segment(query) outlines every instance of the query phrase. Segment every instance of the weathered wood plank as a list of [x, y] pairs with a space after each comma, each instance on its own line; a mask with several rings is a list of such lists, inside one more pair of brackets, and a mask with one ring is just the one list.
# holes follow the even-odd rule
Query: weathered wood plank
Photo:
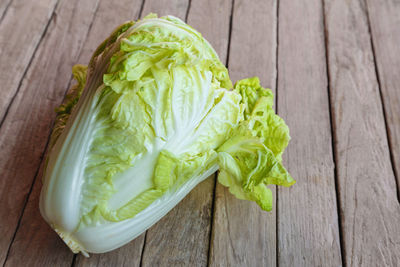
[[302, 1], [284, 0], [279, 2], [278, 78], [278, 105], [279, 113], [285, 120], [290, 127], [292, 139], [284, 156], [284, 164], [298, 182], [290, 188], [278, 188], [278, 266], [338, 266], [342, 265], [340, 246], [337, 208], [335, 190], [334, 166], [331, 139], [328, 90], [324, 35], [323, 10], [322, 1]]
[[76, 257], [76, 263], [72, 266], [86, 266], [90, 267], [103, 266], [105, 267], [110, 266], [126, 266], [133, 267], [140, 266], [140, 262], [144, 240], [144, 235], [141, 235], [133, 241], [126, 245], [120, 248], [107, 253], [99, 254], [91, 254], [89, 258], [85, 258], [84, 256], [80, 255]]
[[277, 0], [264, 1], [260, 0], [253, 1], [235, 0], [235, 5], [233, 9], [233, 14], [231, 38], [230, 42], [229, 69], [229, 73], [233, 84], [238, 80], [255, 76], [259, 77], [262, 85], [271, 89], [275, 94], [277, 66]]
[[[54, 231], [52, 231], [45, 221], [42, 218], [38, 209], [40, 190], [42, 186], [40, 182], [36, 182], [28, 202], [17, 233], [8, 255], [7, 259], [4, 266], [8, 267], [21, 266], [71, 266], [73, 256], [71, 252]], [[41, 175], [43, 171], [42, 165], [38, 175]]]
[[143, 257], [142, 266], [206, 266], [207, 262], [207, 257], [211, 216], [212, 190], [215, 183], [210, 178], [200, 184], [183, 200], [160, 221], [147, 231], [146, 241], [143, 253]]
[[397, 1], [373, 1], [367, 0], [367, 6], [370, 23], [370, 27], [379, 77], [380, 86], [382, 94], [388, 130], [389, 143], [391, 148], [395, 173], [397, 177], [398, 195], [400, 199], [400, 74], [400, 3]]
[[9, 7], [0, 24], [0, 59], [0, 82], [1, 86], [0, 95], [0, 125], [12, 99], [17, 91], [21, 80], [37, 47], [48, 24], [48, 22], [54, 10], [57, 0], [46, 0], [34, 1], [14, 0]]
[[150, 13], [156, 13], [159, 17], [168, 15], [172, 15], [177, 17], [183, 20], [185, 20], [186, 15], [189, 4], [189, 0], [146, 0], [143, 8], [142, 17], [146, 16]]
[[[223, 185], [217, 184], [214, 213], [214, 217], [210, 256], [210, 266], [276, 266], [276, 207], [271, 213], [264, 212], [254, 203], [236, 199]], [[277, 20], [277, 1], [242, 1], [236, 1], [233, 10], [231, 38], [230, 42], [229, 67], [230, 76], [233, 82], [248, 77], [258, 76], [264, 86], [274, 89], [276, 85], [276, 52], [277, 42], [276, 38]]]
[[[114, 3], [111, 9], [109, 2], [103, 0], [99, 7], [97, 1], [84, 2], [80, 1], [63, 1], [57, 10], [58, 17], [49, 25], [49, 33], [45, 36], [31, 67], [23, 83], [20, 91], [1, 130], [0, 144], [5, 147], [10, 159], [6, 168], [10, 169], [6, 176], [11, 184], [14, 179], [16, 186], [9, 184], [7, 188], [16, 188], [17, 194], [8, 194], [9, 202], [15, 199], [15, 195], [27, 197], [21, 193], [28, 190], [30, 183], [13, 177], [22, 177], [33, 179], [53, 120], [55, 116], [53, 108], [60, 103], [70, 80], [71, 67], [78, 62], [87, 63], [90, 55], [96, 47], [118, 24], [126, 20], [137, 17], [142, 2], [138, 0], [135, 4], [131, 1], [119, 2], [119, 6]], [[31, 262], [30, 266], [52, 266], [71, 265], [73, 255], [63, 243], [43, 220], [38, 212], [38, 206], [37, 201], [41, 185], [39, 174], [17, 233], [8, 258], [7, 265], [12, 266], [22, 266], [27, 261]], [[16, 227], [16, 223], [7, 222], [8, 225]], [[96, 18], [92, 25], [94, 13], [96, 13]], [[138, 250], [142, 248], [141, 243]], [[4, 212], [2, 218], [6, 216]], [[97, 257], [92, 257], [94, 261]]]
[[187, 23], [199, 31], [204, 38], [208, 40], [217, 53], [221, 61], [226, 64], [228, 52], [230, 24], [230, 18], [232, 6], [232, 1], [230, 0], [215, 1], [209, 0], [198, 0], [196, 1], [192, 1], [187, 19]]
[[[0, 186], [0, 215], [1, 221], [0, 262], [3, 262], [16, 228], [42, 157], [50, 127], [54, 118], [54, 106], [59, 103], [63, 96], [70, 77], [70, 70], [82, 45], [82, 40], [86, 34], [90, 22], [93, 16], [94, 3], [79, 4], [78, 1], [63, 1], [57, 8], [58, 15], [52, 20], [28, 72], [21, 84], [21, 88], [9, 110], [0, 131], [0, 139], [1, 155], [0, 168], [2, 172]], [[28, 252], [24, 246], [19, 252], [12, 250], [9, 258], [11, 263], [21, 260], [21, 252], [24, 256]], [[32, 227], [37, 226], [32, 222]], [[37, 213], [37, 205], [34, 209]]]
[[91, 57], [94, 51], [101, 42], [108, 37], [115, 28], [125, 22], [131, 20], [136, 20], [138, 19], [143, 0], [123, 0], [114, 2], [110, 1], [100, 0], [99, 6], [92, 24], [90, 31], [77, 61], [75, 62], [82, 64], [88, 64]]
[[1, 23], [4, 17], [4, 16], [11, 4], [12, 0], [4, 0], [0, 1], [0, 23]]
[[[56, 11], [58, 15], [51, 21], [49, 28], [25, 77], [22, 82], [21, 87], [0, 130], [0, 136], [1, 158], [6, 159], [0, 162], [0, 168], [2, 172], [0, 202], [1, 234], [2, 238], [0, 242], [1, 262], [5, 259], [7, 251], [15, 231], [35, 176], [42, 158], [50, 128], [55, 115], [53, 110], [55, 105], [59, 103], [63, 96], [70, 77], [70, 69], [77, 57], [92, 18], [96, 2], [88, 2], [84, 4], [77, 1], [64, 1], [59, 4]], [[43, 228], [38, 227], [44, 223], [38, 215], [38, 206], [30, 204], [36, 202], [37, 196], [35, 191], [28, 206], [29, 209], [21, 223], [19, 234], [17, 234], [8, 258], [7, 265], [18, 266], [24, 265], [22, 260], [27, 261], [44, 260], [48, 263], [53, 262], [47, 254], [49, 262], [36, 256], [44, 251], [45, 246], [56, 251], [64, 244], [58, 239], [59, 246], [55, 246], [53, 239], [45, 243], [39, 241], [48, 236], [49, 227]], [[57, 257], [64, 258], [60, 255], [69, 255], [66, 250]], [[31, 241], [38, 246], [31, 246]]]
[[[212, 177], [197, 186], [188, 196], [158, 223], [147, 231], [146, 243], [144, 248], [142, 266], [182, 266], [184, 265], [203, 266], [207, 265], [207, 257], [209, 245], [211, 215], [214, 181]], [[225, 59], [229, 27], [229, 15], [221, 15], [224, 11], [225, 5], [229, 9], [229, 1], [223, 1], [219, 3], [217, 9], [211, 10], [210, 1], [196, 1], [192, 3], [189, 14], [184, 11], [181, 6], [173, 7], [177, 9], [172, 11], [172, 5], [167, 9], [169, 13], [163, 11], [164, 7], [159, 7], [159, 11], [155, 11], [161, 15], [173, 14], [185, 20], [187, 14], [189, 24], [201, 32], [210, 42], [216, 48], [217, 54], [225, 53], [221, 59]], [[220, 25], [212, 30], [212, 25]], [[203, 18], [205, 14], [208, 14], [207, 19]], [[145, 6], [144, 10], [151, 9]], [[222, 41], [218, 39], [222, 37]]]
[[393, 171], [391, 165], [383, 115], [379, 92], [379, 87], [376, 75], [364, 1], [342, 1], [326, 1], [325, 7], [326, 19], [326, 28], [328, 40], [329, 69], [331, 101], [334, 122], [338, 184], [345, 256], [345, 263], [349, 266], [400, 266], [400, 207], [396, 194], [396, 186]]

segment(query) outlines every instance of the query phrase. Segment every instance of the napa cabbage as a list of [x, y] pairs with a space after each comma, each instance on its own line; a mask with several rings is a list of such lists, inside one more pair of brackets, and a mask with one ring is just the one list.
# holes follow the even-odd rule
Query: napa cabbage
[[238, 81], [233, 87], [226, 69], [209, 43], [195, 30], [177, 18], [170, 16], [159, 18], [151, 15], [137, 22], [128, 22], [118, 27], [95, 51], [88, 66], [79, 65], [73, 66], [73, 75], [77, 83], [70, 90], [64, 102], [57, 110], [56, 122], [51, 136], [49, 153], [46, 164], [40, 202], [40, 210], [45, 219], [75, 253], [101, 253], [120, 247], [136, 237], [156, 222], [176, 205], [199, 183], [218, 170], [218, 181], [239, 199], [255, 201], [262, 209], [269, 211], [272, 207], [272, 193], [268, 185], [291, 186], [294, 181], [282, 164], [282, 154], [289, 141], [289, 130], [285, 123], [273, 110], [273, 96], [271, 90], [261, 87], [257, 77]]

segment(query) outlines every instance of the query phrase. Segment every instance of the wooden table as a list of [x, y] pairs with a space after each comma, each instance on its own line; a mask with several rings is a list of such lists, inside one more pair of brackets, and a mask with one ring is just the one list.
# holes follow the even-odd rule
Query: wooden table
[[[162, 0], [94, 0], [90, 1], [68, 0], [0, 0], [0, 7], [0, 191], [0, 262], [8, 266], [298, 266], [400, 266], [400, 11], [400, 2], [393, 0], [308, 0], [252, 1], [238, 0]], [[262, 212], [255, 204], [235, 199], [211, 177], [196, 188], [174, 209], [151, 229], [129, 244], [112, 252], [87, 258], [72, 254], [40, 216], [38, 206], [44, 155], [55, 115], [54, 108], [60, 104], [71, 81], [71, 66], [77, 63], [87, 63], [94, 49], [115, 26], [127, 20], [142, 17], [150, 12], [179, 16], [200, 31], [211, 43], [229, 68], [232, 81], [257, 74], [264, 85], [274, 89], [276, 96], [276, 109], [290, 127], [292, 140], [284, 156], [284, 163], [298, 183], [292, 187], [274, 189], [275, 206], [271, 213]]]

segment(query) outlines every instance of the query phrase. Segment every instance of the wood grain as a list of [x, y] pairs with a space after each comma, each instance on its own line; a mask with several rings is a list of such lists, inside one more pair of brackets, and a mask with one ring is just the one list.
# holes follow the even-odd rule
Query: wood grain
[[[210, 266], [276, 266], [276, 207], [269, 213], [263, 211], [254, 203], [236, 199], [223, 185], [217, 184], [215, 203], [215, 208], [210, 257]], [[233, 82], [243, 78], [258, 76], [264, 86], [274, 89], [276, 81], [276, 51], [277, 43], [276, 36], [277, 22], [276, 17], [277, 13], [277, 1], [245, 1], [235, 1], [232, 18], [232, 30], [230, 43], [229, 66], [230, 77]]]
[[192, 1], [188, 15], [187, 22], [190, 25], [200, 32], [205, 39], [207, 39], [217, 53], [222, 63], [226, 63], [228, 53], [230, 20], [232, 5], [232, 0], [213, 1], [211, 0], [195, 0], [197, 1]]
[[87, 65], [94, 51], [100, 43], [108, 37], [117, 26], [122, 24], [127, 21], [132, 20], [136, 20], [139, 18], [140, 12], [142, 6], [143, 0], [120, 0], [115, 2], [103, 0], [100, 0], [100, 2], [86, 40], [78, 59], [74, 62]]
[[397, 177], [398, 197], [400, 200], [400, 74], [400, 14], [400, 2], [391, 0], [392, 1], [371, 1], [367, 0], [367, 6], [369, 17], [370, 27], [377, 66], [378, 78], [383, 99], [385, 113], [390, 147], [392, 151], [393, 165]]
[[[71, 266], [73, 258], [72, 252], [69, 249], [52, 229], [47, 224], [43, 219], [38, 209], [40, 192], [42, 186], [40, 182], [36, 182], [33, 189], [17, 232], [8, 255], [7, 260], [4, 265], [5, 267], [24, 266]], [[41, 175], [43, 171], [43, 166], [38, 174]]]
[[212, 190], [214, 183], [212, 179], [207, 179], [196, 187], [192, 192], [164, 217], [151, 228], [147, 232], [146, 241], [143, 253], [142, 266], [207, 266], [207, 257], [211, 216]]
[[3, 0], [1, 1], [0, 2], [0, 24], [3, 19], [5, 14], [10, 6], [11, 2], [13, 1], [11, 0]]
[[393, 171], [391, 165], [377, 78], [376, 76], [365, 5], [362, 1], [343, 1], [327, 1], [325, 5], [326, 19], [326, 30], [328, 35], [329, 69], [331, 100], [334, 122], [338, 180], [340, 201], [340, 208], [343, 230], [343, 238], [346, 266], [400, 266], [400, 207], [396, 194], [396, 186]]
[[[22, 82], [21, 87], [0, 129], [0, 157], [4, 159], [0, 161], [1, 178], [0, 185], [0, 215], [1, 221], [0, 262], [4, 261], [9, 246], [12, 239], [22, 212], [33, 181], [42, 159], [46, 143], [54, 117], [54, 107], [60, 103], [71, 76], [71, 68], [75, 61], [82, 46], [82, 42], [87, 32], [96, 2], [81, 4], [77, 1], [63, 1], [58, 6], [56, 11], [58, 15], [52, 20], [34, 59], [25, 77]], [[36, 252], [36, 250], [26, 251], [26, 247], [18, 253], [11, 253], [10, 261], [21, 260], [21, 253]], [[33, 214], [38, 212], [38, 206], [32, 206], [35, 210]], [[35, 227], [35, 223], [25, 225]]]
[[172, 15], [177, 17], [183, 20], [185, 20], [186, 15], [189, 4], [189, 0], [146, 0], [144, 4], [143, 10], [142, 13], [142, 17], [146, 16], [150, 13], [154, 13], [158, 15], [159, 17], [168, 15]]
[[[214, 180], [212, 175], [207, 180], [200, 184], [178, 205], [168, 214], [154, 226], [148, 230], [147, 235], [142, 264], [144, 266], [206, 266], [209, 246], [212, 201], [213, 197]], [[188, 23], [202, 33], [211, 43], [224, 61], [226, 54], [228, 40], [229, 30], [230, 1], [222, 1], [214, 6], [215, 10], [211, 10], [210, 1], [196, 1], [192, 3], [188, 16]], [[177, 10], [168, 10], [173, 14], [178, 14], [178, 17], [185, 18], [184, 12], [177, 7]], [[204, 14], [210, 14], [206, 21]], [[217, 27], [212, 27], [212, 25], [220, 25]]]
[[14, 0], [9, 7], [0, 24], [0, 82], [1, 86], [0, 95], [0, 125], [12, 99], [17, 91], [21, 80], [40, 41], [55, 7], [57, 0], [44, 0], [34, 1]]
[[278, 107], [280, 116], [284, 118], [290, 128], [292, 139], [284, 155], [284, 164], [298, 182], [290, 188], [278, 188], [278, 266], [338, 266], [342, 264], [341, 258], [338, 219], [335, 190], [334, 166], [332, 149], [328, 94], [328, 87], [325, 52], [323, 10], [321, 1], [302, 1], [284, 0], [279, 2], [278, 79]]
[[[0, 5], [0, 175], [0, 264], [11, 266], [284, 266], [400, 266], [400, 186], [400, 146], [400, 2], [393, 0], [339, 0], [311, 1], [289, 0], [220, 0], [126, 0], [118, 1], [96, 0], [85, 1], [71, 0], [1, 0]], [[53, 108], [60, 104], [71, 81], [71, 66], [77, 63], [86, 64], [97, 45], [120, 23], [139, 17], [141, 9], [143, 17], [151, 12], [179, 17], [200, 31], [216, 50], [222, 61], [228, 63], [232, 81], [252, 76], [259, 76], [263, 85], [277, 90], [277, 110], [290, 127], [292, 140], [283, 157], [285, 165], [297, 181], [296, 186], [274, 190], [276, 205], [271, 213], [262, 212], [256, 204], [236, 199], [222, 186], [216, 185], [214, 176], [200, 184], [176, 207], [145, 234], [119, 249], [87, 258], [73, 255], [60, 239], [41, 218], [38, 207], [45, 147], [55, 115]]]
[[[57, 11], [58, 15], [56, 20], [52, 21], [49, 27], [49, 34], [45, 36], [42, 44], [38, 51], [38, 57], [32, 62], [32, 71], [29, 72], [15, 103], [16, 107], [12, 106], [9, 117], [15, 119], [9, 123], [7, 119], [0, 131], [5, 131], [5, 139], [0, 139], [4, 145], [11, 146], [6, 152], [13, 149], [12, 144], [7, 136], [12, 136], [25, 146], [14, 148], [15, 157], [10, 157], [10, 168], [15, 171], [7, 175], [9, 181], [27, 186], [28, 182], [24, 183], [12, 178], [19, 177], [33, 178], [35, 169], [31, 167], [39, 164], [44, 146], [55, 115], [53, 108], [61, 102], [71, 77], [71, 67], [78, 62], [87, 63], [90, 55], [101, 41], [114, 29], [117, 24], [129, 19], [137, 17], [141, 1], [137, 1], [136, 5], [132, 5], [132, 1], [120, 2], [121, 6], [113, 4], [114, 16], [110, 14], [110, 4], [103, 0], [99, 7], [97, 1], [84, 2], [80, 1], [66, 1], [59, 4]], [[39, 215], [37, 201], [41, 185], [40, 179], [36, 179], [33, 193], [30, 198], [19, 228], [11, 248], [7, 263], [11, 266], [18, 266], [28, 259], [32, 261], [30, 266], [56, 266], [64, 264], [71, 265], [73, 255], [62, 242], [44, 222]], [[33, 150], [31, 158], [27, 157], [25, 153]], [[14, 122], [18, 117], [21, 117], [19, 125]], [[47, 257], [35, 257], [43, 252]], [[8, 198], [16, 198], [11, 193]], [[21, 113], [22, 108], [26, 109], [25, 113]], [[37, 246], [31, 246], [31, 244], [42, 244]], [[17, 131], [20, 136], [14, 136]], [[95, 14], [97, 19], [92, 21]], [[14, 161], [20, 157], [21, 161]], [[29, 165], [21, 170], [24, 165]], [[47, 96], [43, 101], [43, 95]], [[8, 223], [11, 227], [14, 223]], [[141, 243], [138, 249], [141, 251]], [[130, 9], [125, 7], [131, 5]], [[41, 77], [35, 80], [34, 77]], [[28, 112], [31, 116], [26, 116]], [[20, 188], [18, 192], [23, 192]]]

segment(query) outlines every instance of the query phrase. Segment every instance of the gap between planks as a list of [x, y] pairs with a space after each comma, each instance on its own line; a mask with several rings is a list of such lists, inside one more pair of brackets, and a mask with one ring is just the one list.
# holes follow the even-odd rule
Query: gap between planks
[[325, 0], [323, 0], [322, 3], [323, 25], [324, 31], [325, 54], [326, 66], [327, 87], [328, 97], [329, 113], [331, 136], [331, 142], [333, 163], [334, 179], [336, 202], [337, 211], [338, 217], [339, 238], [341, 259], [342, 266], [345, 266], [345, 260], [346, 256], [343, 241], [342, 214], [340, 208], [341, 206], [339, 194], [339, 185], [337, 169], [337, 160], [338, 162], [337, 154], [337, 150], [335, 144], [337, 137], [335, 131], [335, 122], [334, 113], [332, 109], [331, 85], [330, 69], [329, 58], [328, 33], [325, 10]]
[[[22, 83], [31, 67], [31, 65], [42, 42], [44, 38], [48, 33], [49, 26], [54, 19], [57, 14], [56, 13], [57, 8], [61, 0], [58, 0], [55, 5], [51, 15], [41, 35], [39, 40], [19, 82], [16, 93], [13, 96], [9, 104], [6, 109], [4, 116], [0, 123], [0, 128], [7, 117], [9, 110], [13, 104], [16, 97], [19, 93]], [[38, 179], [39, 172], [42, 164], [46, 157], [46, 151], [47, 151], [52, 129], [54, 124], [54, 119], [52, 125], [49, 129], [50, 129], [46, 143], [40, 158], [41, 158], [37, 168], [32, 182], [30, 186], [29, 191], [25, 199], [18, 221], [17, 225], [8, 248], [6, 256], [2, 266], [5, 266], [7, 262], [9, 256], [10, 250], [14, 242], [15, 238], [20, 226], [21, 221], [30, 197], [34, 186]], [[83, 45], [85, 43], [88, 37], [90, 32], [98, 10], [100, 0], [98, 0], [96, 5], [93, 17], [88, 28], [87, 33], [82, 43]], [[63, 102], [68, 91], [72, 80], [72, 76], [69, 81], [63, 99], [61, 100], [61, 104]], [[74, 254], [71, 262], [71, 266], [74, 266], [76, 260], [77, 254]], [[81, 57], [84, 47], [82, 45], [79, 53], [77, 58]], [[139, 14], [141, 14], [145, 0], [142, 0], [141, 6]], [[5, 10], [0, 20], [1, 21], [4, 16], [7, 10]], [[10, 1], [6, 9], [10, 6], [12, 1]]]
[[[232, 26], [232, 21], [234, 4], [234, 0], [232, 0], [232, 9], [231, 14], [229, 34], [228, 45], [228, 50], [226, 64], [229, 65], [229, 55], [230, 45]], [[27, 70], [28, 70], [33, 59], [37, 49], [40, 44], [43, 37], [47, 31], [47, 25], [45, 30], [42, 36], [28, 65]], [[214, 210], [212, 210], [210, 233], [210, 235], [213, 230], [212, 224], [214, 219]], [[32, 189], [33, 185], [37, 179], [37, 172], [36, 174], [29, 193], [26, 198], [26, 203], [29, 198], [30, 193]], [[277, 71], [276, 84], [276, 102], [278, 97], [278, 73]], [[215, 179], [214, 188], [214, 195], [212, 204], [215, 205], [215, 199], [216, 181]], [[279, 60], [278, 55], [278, 44], [277, 45], [276, 50], [277, 59], [276, 64], [278, 69], [278, 64]], [[145, 0], [143, 0], [141, 8], [140, 13], [142, 13]], [[189, 3], [188, 10], [186, 14], [186, 19], [188, 15], [190, 7], [190, 0]], [[70, 264], [73, 266], [75, 262], [75, 256]], [[279, 8], [277, 10], [277, 19], [279, 19]], [[279, 31], [277, 30], [277, 38], [276, 42], [278, 43], [278, 37]], [[275, 107], [278, 113], [278, 107], [277, 102]], [[21, 213], [20, 220], [25, 208], [25, 206]], [[53, 15], [49, 20], [48, 24], [51, 22]], [[328, 78], [328, 91], [329, 89], [329, 76]], [[25, 76], [25, 72], [21, 80], [22, 81]], [[278, 191], [277, 193], [277, 197], [276, 201], [278, 201]], [[91, 26], [90, 24], [88, 32], [90, 31]], [[333, 127], [332, 120], [331, 121], [331, 127]], [[279, 21], [279, 20], [277, 21], [277, 29]], [[144, 241], [143, 249], [144, 250], [145, 243]], [[211, 243], [211, 238], [209, 239], [210, 243]], [[278, 8], [279, 6], [279, 0], [278, 2]], [[93, 23], [94, 18], [91, 22]], [[18, 88], [21, 86], [19, 84]], [[10, 107], [12, 103], [11, 100]], [[5, 116], [8, 114], [6, 112]], [[278, 217], [276, 219], [278, 222]], [[277, 242], [279, 240], [277, 237]], [[12, 241], [10, 245], [11, 248]], [[277, 265], [279, 262], [277, 260]], [[18, 91], [15, 93], [18, 94]], [[278, 216], [278, 209], [277, 214]], [[142, 254], [143, 257], [143, 250]], [[335, 176], [336, 179], [336, 173]], [[15, 238], [15, 232], [14, 235]], [[277, 248], [278, 251], [278, 245]], [[277, 255], [278, 258], [278, 252]], [[54, 10], [53, 13], [54, 15]], [[45, 150], [46, 152], [46, 147]], [[277, 231], [278, 233], [278, 228]], [[210, 250], [210, 245], [209, 248]], [[209, 261], [209, 256], [208, 259]]]
[[[100, 0], [97, 3], [96, 8], [94, 12], [93, 18], [88, 28], [88, 33], [85, 38], [85, 42], [84, 40], [85, 43], [87, 39], [92, 28], [97, 12], [100, 4], [99, 5]], [[62, 101], [60, 102], [62, 103], [66, 97], [67, 94], [72, 82], [73, 78], [71, 77], [69, 81], [68, 86], [65, 91], [65, 93]], [[76, 262], [77, 256], [77, 254], [74, 254], [72, 259], [71, 266], [72, 267], [74, 267]], [[83, 47], [82, 47], [79, 53], [77, 58], [81, 58], [80, 57], [83, 51]], [[143, 4], [145, 0], [142, 1], [141, 9], [142, 11], [143, 5]], [[50, 140], [51, 134], [51, 132], [48, 137], [48, 140]], [[53, 124], [52, 129], [54, 125], [54, 121]], [[46, 152], [47, 148], [47, 146], [45, 150]], [[37, 179], [36, 177], [35, 179]]]
[[[14, 101], [20, 90], [23, 81], [32, 63], [38, 49], [41, 44], [44, 37], [47, 33], [49, 26], [55, 15], [55, 12], [60, 1], [58, 0], [54, 7], [51, 15], [43, 31], [31, 57], [18, 84], [17, 89], [6, 109], [3, 117], [0, 123], [0, 129], [6, 119], [10, 109]], [[44, 149], [41, 155], [41, 159], [35, 172], [34, 178], [31, 184], [27, 195], [24, 201], [22, 210], [21, 210], [15, 230], [9, 245], [7, 251], [3, 264], [5, 267], [9, 254], [10, 250], [15, 238], [20, 225], [21, 221], [23, 215], [34, 186], [38, 174], [40, 169], [40, 167], [44, 158], [45, 152], [50, 139], [50, 133]], [[0, 22], [1, 23], [8, 9], [12, 2], [11, 0], [6, 7], [2, 16]]]
[[10, 243], [2, 266], [4, 267], [5, 266], [8, 259], [11, 248], [14, 241], [17, 233], [20, 227], [21, 221], [26, 208], [29, 200], [29, 198], [33, 190], [34, 185], [37, 180], [37, 177], [39, 174], [42, 163], [42, 162], [45, 158], [46, 151], [50, 140], [50, 136], [51, 130], [49, 132], [49, 136], [47, 139], [45, 147], [42, 153], [40, 162], [35, 173], [34, 178], [30, 186], [30, 188], [25, 200], [24, 204], [19, 217], [18, 220], [17, 225], [16, 227]]
[[381, 78], [379, 74], [379, 71], [377, 62], [376, 51], [371, 28], [371, 23], [369, 11], [368, 1], [364, 1], [366, 6], [365, 9], [368, 29], [371, 47], [376, 78], [377, 78], [378, 88], [384, 121], [385, 126], [387, 143], [389, 151], [391, 165], [394, 176], [396, 187], [397, 195], [397, 199], [400, 204], [400, 186], [399, 177], [395, 167], [395, 163], [393, 149], [393, 145], [391, 140], [390, 131], [387, 118], [387, 111], [385, 105], [385, 101], [383, 100], [383, 96], [381, 82]]
[[[275, 80], [275, 108], [276, 114], [280, 115], [279, 114], [278, 97], [279, 92], [278, 88], [279, 82], [279, 71], [278, 73], [279, 65], [279, 10], [280, 4], [279, 6], [280, 1], [278, 0], [277, 0], [276, 7], [276, 16], [275, 14], [276, 20], [276, 36], [275, 38], [276, 44], [275, 59], [276, 57], [275, 71], [276, 75]], [[275, 259], [276, 266], [279, 267], [279, 202], [278, 204], [279, 198], [279, 191], [276, 185], [275, 188], [275, 202], [276, 202], [275, 206], [276, 210], [275, 219], [276, 229], [275, 238], [276, 242]]]
[[[216, 199], [216, 195], [218, 179], [218, 170], [214, 175], [214, 182], [212, 199], [211, 214], [210, 222], [209, 241], [208, 245], [207, 262], [207, 266], [210, 266], [210, 262], [212, 250], [212, 243], [213, 239], [214, 227]], [[231, 7], [229, 21], [229, 29], [228, 40], [227, 49], [226, 60], [225, 64], [228, 71], [229, 73], [229, 65], [230, 51], [231, 43], [232, 29], [234, 12], [235, 0], [231, 0]]]
[[[19, 92], [22, 85], [22, 83], [27, 73], [30, 68], [32, 62], [35, 57], [37, 51], [42, 42], [42, 41], [48, 30], [48, 28], [51, 22], [54, 18], [56, 14], [55, 12], [57, 8], [59, 3], [62, 0], [57, 0], [57, 1], [51, 14], [41, 35], [37, 44], [34, 49], [32, 54], [24, 70], [19, 82], [18, 83], [16, 91], [11, 98], [11, 99], [6, 108], [3, 116], [0, 120], [0, 128], [1, 128], [8, 115], [10, 109], [15, 99]], [[1, 19], [0, 22], [1, 23], [6, 13], [6, 12], [11, 4], [11, 0], [9, 4], [6, 8], [7, 10], [5, 10]]]
[[[141, 253], [140, 258], [139, 266], [141, 267], [143, 266], [145, 250], [146, 248], [147, 236], [149, 228], [144, 233], [144, 239]], [[188, 18], [190, 10], [191, 2], [193, 0], [188, 0], [188, 5], [185, 12], [185, 22], [187, 23]], [[139, 14], [139, 18], [142, 18], [143, 14], [143, 12], [146, 0], [143, 0], [141, 8]], [[158, 14], [156, 15], [160, 15], [162, 14]]]
[[0, 24], [1, 24], [6, 14], [7, 13], [10, 6], [12, 2], [12, 0], [9, 0], [9, 1], [6, 5], [3, 11], [3, 12], [0, 17]]
[[[398, 261], [397, 251], [398, 241], [398, 199], [396, 184], [391, 180], [395, 178], [392, 171], [393, 167], [390, 157], [390, 148], [388, 144], [387, 125], [384, 116], [384, 110], [376, 60], [372, 41], [371, 26], [368, 20], [368, 12], [365, 5], [365, 1], [351, 2], [343, 1], [326, 1], [325, 15], [326, 19], [326, 34], [328, 38], [328, 52], [331, 95], [331, 108], [335, 139], [338, 188], [341, 220], [343, 232], [341, 245], [344, 250], [343, 263], [349, 265], [366, 263], [371, 265], [384, 263], [395, 266]], [[368, 216], [369, 213], [380, 213], [378, 219]], [[351, 163], [358, 160], [359, 166]], [[365, 145], [366, 141], [371, 145]], [[360, 97], [362, 91], [364, 95]]]
[[[39, 172], [42, 164], [46, 157], [48, 146], [50, 139], [52, 130], [54, 126], [54, 119], [49, 131], [45, 146], [43, 150], [41, 155], [41, 159], [39, 163], [32, 182], [28, 193], [25, 199], [25, 201], [19, 217], [17, 225], [10, 243], [7, 252], [3, 265], [4, 267], [9, 257], [10, 250], [15, 239], [17, 233], [19, 229], [21, 221], [27, 205], [35, 183], [38, 179]], [[16, 92], [9, 104], [4, 115], [3, 119], [0, 124], [0, 128], [5, 120], [12, 105], [15, 99], [18, 94], [23, 81], [26, 75], [29, 70], [37, 51], [48, 31], [49, 26], [54, 18], [56, 14], [55, 12], [61, 0], [58, 0], [41, 36], [39, 41], [25, 70], [22, 76], [20, 81]], [[88, 33], [89, 33], [93, 23], [99, 5], [97, 3], [93, 18], [90, 24], [88, 29]], [[70, 79], [63, 98], [60, 104], [63, 102], [69, 89], [72, 80], [72, 76]], [[75, 262], [76, 254], [74, 254], [72, 264]], [[81, 49], [78, 59], [82, 51]], [[89, 35], [86, 35], [85, 42], [87, 37]], [[7, 7], [11, 4], [12, 0]]]

